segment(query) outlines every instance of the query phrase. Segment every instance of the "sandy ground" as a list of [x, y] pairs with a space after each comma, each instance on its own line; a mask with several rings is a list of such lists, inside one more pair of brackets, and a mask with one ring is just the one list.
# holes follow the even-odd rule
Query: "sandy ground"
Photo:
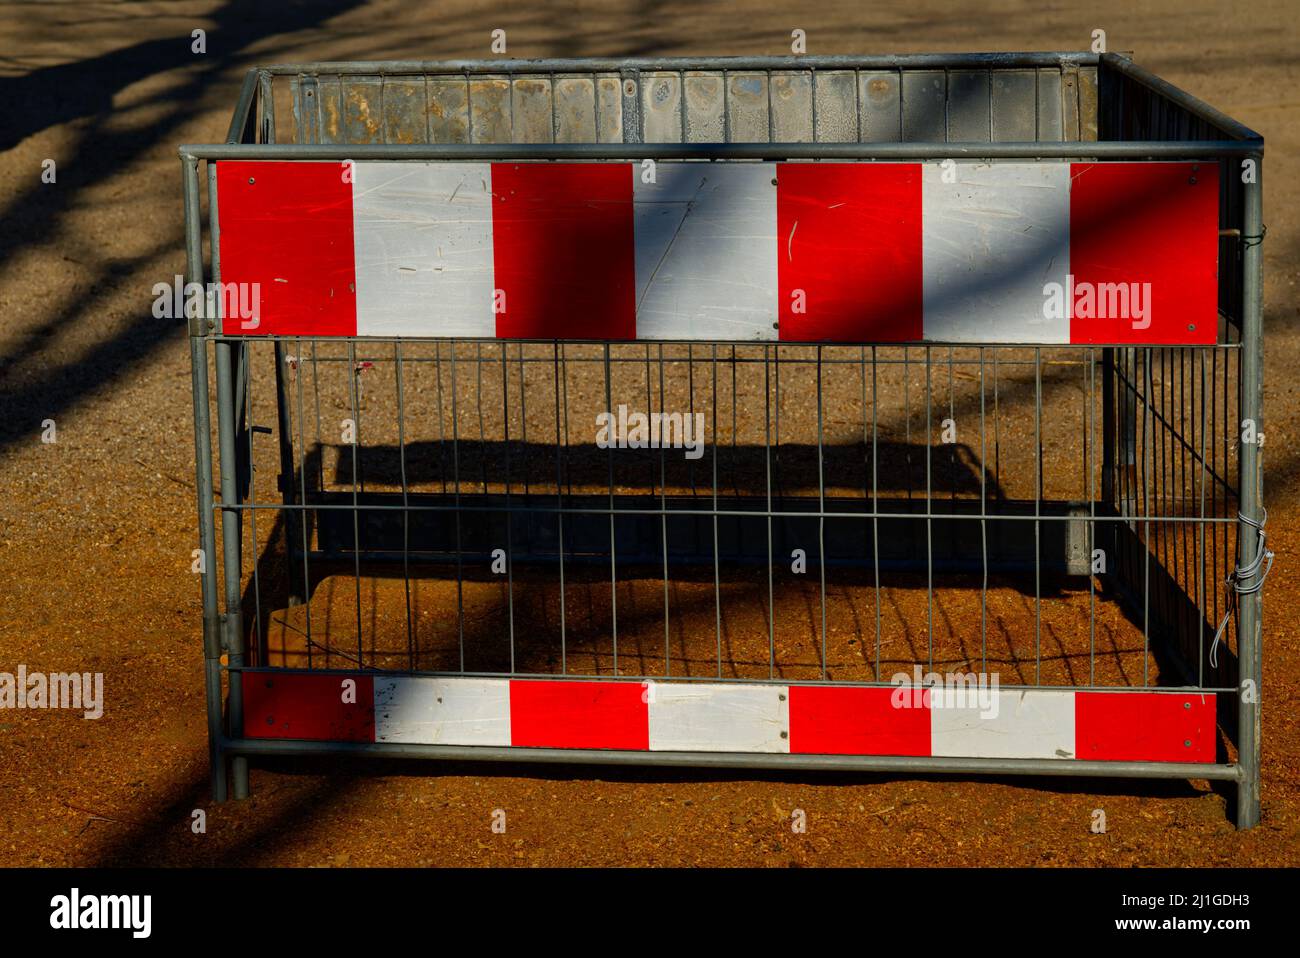
[[[1099, 2], [1086, 7], [999, 2], [819, 3], [801, 11], [782, 3], [412, 3], [317, 2], [0, 3], [0, 552], [0, 669], [103, 671], [108, 707], [99, 722], [60, 712], [0, 713], [0, 864], [458, 865], [1239, 864], [1300, 864], [1299, 635], [1288, 601], [1300, 580], [1296, 557], [1300, 470], [1292, 412], [1300, 345], [1298, 191], [1300, 32], [1284, 0], [1244, 4]], [[1266, 287], [1269, 533], [1278, 561], [1265, 594], [1264, 824], [1239, 835], [1225, 816], [1226, 793], [1201, 784], [774, 775], [307, 762], [257, 765], [249, 802], [209, 806], [197, 587], [188, 569], [195, 533], [188, 354], [181, 332], [150, 317], [151, 287], [182, 270], [178, 143], [220, 140], [244, 69], [267, 60], [483, 57], [496, 27], [506, 28], [514, 56], [770, 54], [785, 53], [791, 29], [806, 29], [813, 53], [1082, 49], [1094, 28], [1106, 28], [1111, 49], [1132, 50], [1140, 63], [1261, 131], [1268, 140]], [[208, 30], [207, 55], [190, 54], [190, 32]], [[798, 807], [808, 814], [807, 834], [791, 834], [790, 815]], [[189, 829], [194, 808], [209, 812], [206, 835]], [[42, 160], [57, 161], [57, 183], [41, 185]], [[1106, 810], [1107, 834], [1088, 831], [1096, 808]], [[56, 420], [58, 443], [39, 442], [45, 419]], [[508, 814], [505, 835], [490, 831], [495, 808]]]

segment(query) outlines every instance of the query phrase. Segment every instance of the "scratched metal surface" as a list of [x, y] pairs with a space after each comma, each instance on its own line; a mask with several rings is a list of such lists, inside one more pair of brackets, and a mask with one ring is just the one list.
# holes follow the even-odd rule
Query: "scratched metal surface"
[[476, 143], [975, 142], [1052, 142], [1098, 140], [1097, 67], [1070, 62], [1051, 67], [837, 69], [649, 70], [645, 71], [485, 74], [303, 74], [287, 77], [293, 114], [293, 130], [279, 132], [278, 142], [342, 144]]

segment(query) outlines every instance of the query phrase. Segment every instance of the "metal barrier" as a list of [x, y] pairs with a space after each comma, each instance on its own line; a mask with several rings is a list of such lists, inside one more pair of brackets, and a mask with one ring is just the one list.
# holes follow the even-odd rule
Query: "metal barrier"
[[[1260, 590], [1267, 567], [1261, 487], [1260, 137], [1116, 55], [1029, 54], [852, 58], [304, 64], [250, 71], [225, 145], [183, 146], [191, 334], [209, 732], [215, 798], [246, 796], [248, 756], [329, 752], [464, 759], [1216, 779], [1236, 782], [1239, 827], [1259, 818]], [[211, 265], [205, 272], [199, 162], [206, 161]]]

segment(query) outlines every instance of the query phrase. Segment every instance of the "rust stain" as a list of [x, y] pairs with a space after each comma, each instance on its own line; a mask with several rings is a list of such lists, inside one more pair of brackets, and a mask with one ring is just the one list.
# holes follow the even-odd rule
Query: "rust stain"
[[321, 100], [323, 119], [323, 123], [328, 139], [333, 142], [342, 142], [341, 118], [338, 101], [334, 97], [323, 98]]
[[377, 140], [380, 127], [380, 119], [372, 114], [370, 101], [362, 90], [356, 88], [348, 89], [346, 94], [351, 114], [355, 116], [366, 132], [369, 143]]
[[531, 79], [521, 79], [516, 81], [515, 86], [518, 91], [524, 95], [543, 95], [547, 90], [549, 85], [546, 81]]

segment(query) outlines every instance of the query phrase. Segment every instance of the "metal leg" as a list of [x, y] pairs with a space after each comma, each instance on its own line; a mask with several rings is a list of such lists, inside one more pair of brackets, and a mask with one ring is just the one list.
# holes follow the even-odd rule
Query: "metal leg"
[[[242, 582], [241, 553], [242, 515], [239, 506], [236, 472], [233, 344], [219, 341], [215, 346], [216, 358], [219, 460], [222, 512], [222, 548], [225, 612], [223, 623], [230, 673], [228, 693], [229, 723], [233, 734], [243, 731], [241, 672], [244, 662], [241, 586]], [[234, 798], [247, 798], [247, 759], [235, 758], [232, 770]]]
[[[1241, 776], [1238, 781], [1237, 826], [1242, 829], [1253, 827], [1260, 821], [1260, 703], [1262, 676], [1261, 659], [1261, 594], [1251, 588], [1258, 582], [1258, 571], [1237, 584], [1241, 593], [1238, 626], [1238, 745]], [[1262, 156], [1256, 155], [1255, 161], [1255, 182], [1244, 184], [1242, 359], [1240, 384], [1242, 420], [1253, 420], [1257, 432], [1262, 431], [1262, 197]], [[1258, 443], [1240, 443], [1241, 514], [1246, 518], [1262, 522], [1262, 476]], [[1241, 569], [1253, 568], [1260, 544], [1256, 528], [1243, 521], [1237, 526]]]
[[[224, 749], [220, 652], [205, 659], [205, 689], [207, 705], [210, 769], [213, 801], [217, 803], [225, 802], [228, 795], [227, 774]], [[215, 627], [210, 631], [217, 643]], [[205, 645], [207, 645], [206, 636], [209, 630], [205, 629]]]
[[223, 738], [221, 668], [222, 642], [215, 563], [215, 521], [213, 513], [213, 485], [205, 339], [196, 336], [191, 338], [192, 377], [193, 377], [197, 491], [201, 550], [203, 569], [201, 574], [205, 668], [205, 686], [207, 703], [209, 751], [214, 801], [221, 802], [226, 799], [226, 779], [222, 746]]
[[[220, 662], [222, 639], [217, 594], [215, 531], [213, 508], [213, 480], [206, 339], [207, 327], [206, 315], [193, 319], [190, 330], [192, 385], [195, 437], [196, 488], [199, 524], [205, 672], [210, 769], [214, 802], [226, 801], [227, 787], [224, 761]], [[197, 170], [197, 162], [183, 159], [182, 164], [186, 222], [187, 264], [186, 283], [202, 283], [203, 279]]]

